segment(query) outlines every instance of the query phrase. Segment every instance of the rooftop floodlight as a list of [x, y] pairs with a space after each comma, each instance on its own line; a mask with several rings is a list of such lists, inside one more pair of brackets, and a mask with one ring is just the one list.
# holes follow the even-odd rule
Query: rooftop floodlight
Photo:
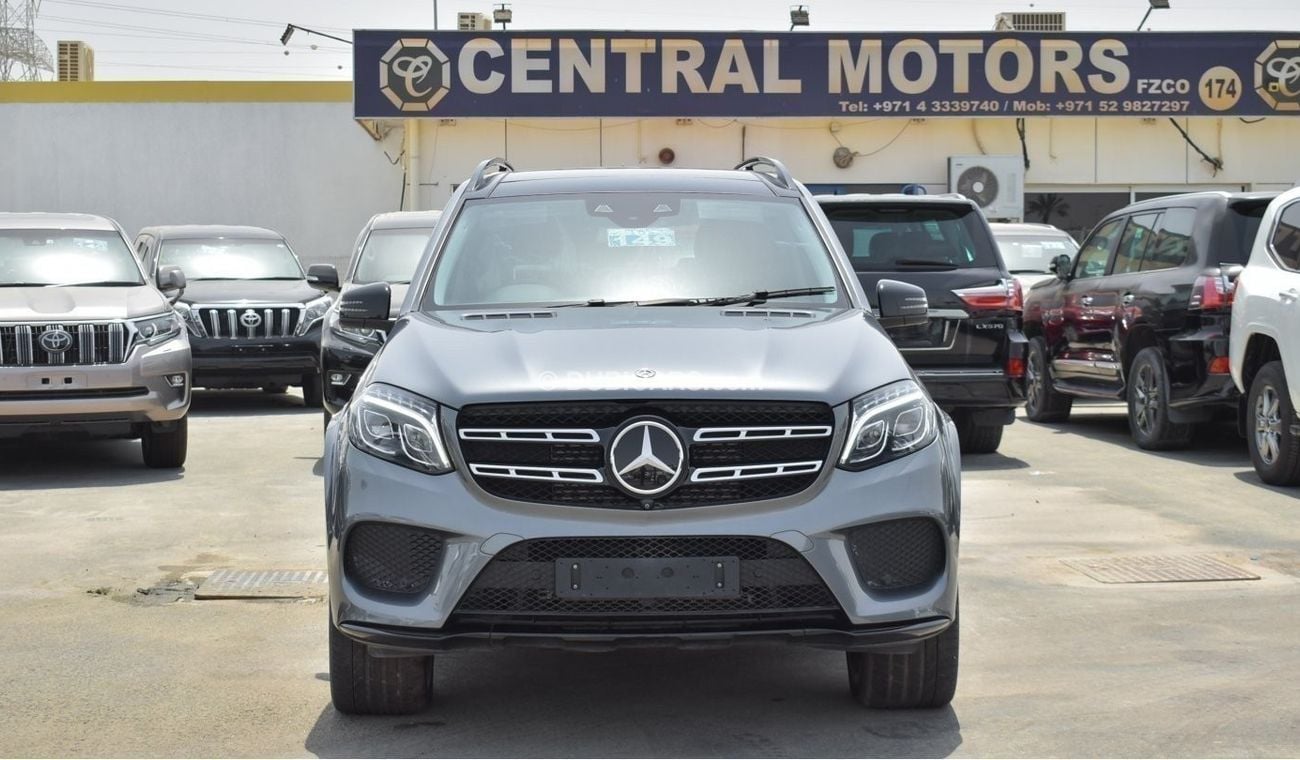
[[502, 30], [506, 29], [507, 24], [512, 22], [512, 11], [507, 3], [501, 3], [493, 11], [493, 22], [501, 24]]
[[1170, 9], [1170, 0], [1148, 0], [1149, 6], [1137, 28], [1140, 32], [1152, 11], [1158, 9]]
[[810, 23], [809, 11], [807, 5], [799, 5], [790, 7], [790, 20], [791, 24], [790, 29], [792, 31], [797, 27], [807, 27]]

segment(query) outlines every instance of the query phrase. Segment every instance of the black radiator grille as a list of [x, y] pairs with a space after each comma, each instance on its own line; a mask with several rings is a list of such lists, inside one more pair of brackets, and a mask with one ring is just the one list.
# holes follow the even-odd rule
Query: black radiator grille
[[420, 593], [429, 587], [437, 573], [443, 549], [443, 536], [435, 531], [403, 525], [375, 522], [358, 523], [347, 534], [344, 556], [345, 571], [350, 578], [374, 590], [391, 593], [406, 594]]
[[[456, 607], [453, 623], [457, 616], [516, 618], [534, 616], [639, 618], [660, 615], [722, 616], [787, 615], [791, 613], [840, 612], [838, 603], [816, 572], [799, 553], [785, 544], [767, 538], [724, 536], [695, 537], [559, 538], [522, 541], [505, 549], [484, 568]], [[736, 597], [621, 599], [562, 599], [555, 594], [556, 559], [601, 559], [727, 557], [739, 558], [740, 594]]]
[[[465, 462], [479, 465], [569, 468], [580, 468], [602, 472], [603, 482], [570, 482], [536, 479], [518, 479], [474, 473], [475, 483], [492, 495], [511, 500], [603, 508], [638, 509], [678, 508], [776, 499], [796, 494], [816, 483], [821, 465], [828, 461], [834, 415], [827, 404], [808, 402], [728, 401], [608, 401], [473, 405], [461, 409], [457, 419], [457, 431], [512, 430], [592, 431], [598, 439], [588, 442], [457, 438]], [[692, 482], [687, 478], [676, 488], [652, 499], [636, 498], [614, 485], [606, 463], [607, 447], [621, 424], [638, 416], [660, 418], [676, 428], [687, 451], [687, 468], [748, 466], [796, 462], [816, 464], [814, 469], [768, 477]], [[771, 439], [693, 441], [694, 432], [703, 428], [797, 428], [823, 431], [814, 436]]]
[[295, 335], [302, 313], [301, 305], [253, 305], [224, 305], [195, 307], [192, 312], [201, 325], [203, 334], [210, 338], [243, 339], [286, 337]]
[[81, 365], [115, 364], [124, 362], [129, 349], [130, 334], [125, 321], [102, 323], [0, 324], [0, 366], [31, 366], [35, 367]]

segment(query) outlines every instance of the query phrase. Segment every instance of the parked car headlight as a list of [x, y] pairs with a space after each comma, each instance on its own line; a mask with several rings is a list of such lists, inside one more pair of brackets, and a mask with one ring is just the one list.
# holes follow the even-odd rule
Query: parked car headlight
[[180, 318], [172, 311], [161, 315], [133, 320], [132, 323], [140, 341], [147, 345], [155, 345], [178, 335], [182, 327]]
[[402, 466], [431, 474], [447, 473], [452, 469], [438, 423], [438, 404], [398, 387], [373, 382], [350, 401], [348, 407], [348, 426], [349, 438], [353, 445], [365, 452]]
[[323, 318], [334, 300], [328, 296], [323, 296], [306, 303], [304, 310], [302, 319], [296, 331], [297, 335], [304, 335], [315, 323]]
[[206, 330], [203, 325], [197, 314], [188, 303], [178, 301], [173, 306], [176, 313], [186, 326], [191, 334], [197, 337], [207, 337]]
[[382, 342], [385, 335], [382, 331], [373, 329], [346, 327], [339, 324], [339, 316], [337, 310], [330, 310], [326, 316], [326, 326], [333, 334], [347, 341], [366, 347], [378, 347]]
[[852, 470], [861, 470], [899, 458], [927, 446], [936, 439], [938, 430], [937, 412], [934, 404], [913, 380], [903, 380], [880, 388], [859, 397], [852, 402], [850, 429], [840, 461], [840, 467]]

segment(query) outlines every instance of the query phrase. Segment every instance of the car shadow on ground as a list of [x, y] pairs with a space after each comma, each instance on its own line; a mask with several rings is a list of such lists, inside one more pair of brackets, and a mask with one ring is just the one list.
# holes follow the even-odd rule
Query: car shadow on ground
[[236, 417], [240, 416], [321, 413], [320, 408], [308, 408], [304, 406], [301, 396], [296, 392], [284, 393], [267, 393], [259, 389], [239, 390], [215, 390], [199, 389], [194, 391], [189, 415], [196, 417]]
[[938, 757], [950, 755], [961, 745], [960, 724], [953, 709], [871, 712], [849, 698], [842, 653], [819, 650], [752, 645], [712, 651], [632, 650], [602, 654], [510, 649], [487, 652], [463, 652], [438, 656], [434, 704], [422, 714], [398, 717], [343, 716], [327, 704], [306, 738], [305, 750], [323, 757], [417, 756], [730, 757], [845, 756]]
[[1291, 487], [1275, 486], [1264, 483], [1253, 468], [1239, 472], [1233, 474], [1235, 478], [1244, 483], [1284, 496], [1294, 499], [1300, 499], [1300, 487]]
[[1113, 411], [1075, 411], [1067, 421], [1060, 423], [1038, 423], [1021, 420], [1024, 424], [1041, 426], [1065, 435], [1075, 435], [1119, 446], [1145, 456], [1152, 456], [1206, 466], [1240, 469], [1252, 467], [1245, 440], [1238, 434], [1235, 421], [1214, 421], [1199, 425], [1190, 446], [1186, 449], [1166, 451], [1148, 451], [1139, 449], [1132, 439], [1126, 414], [1122, 409]]
[[79, 440], [70, 438], [28, 439], [0, 442], [0, 491], [24, 489], [47, 489], [116, 486], [163, 482], [177, 480], [183, 476], [184, 469], [152, 469], [143, 464], [139, 440]]
[[965, 472], [997, 471], [1029, 468], [1030, 464], [1020, 459], [995, 452], [988, 454], [963, 454], [961, 458], [961, 469]]

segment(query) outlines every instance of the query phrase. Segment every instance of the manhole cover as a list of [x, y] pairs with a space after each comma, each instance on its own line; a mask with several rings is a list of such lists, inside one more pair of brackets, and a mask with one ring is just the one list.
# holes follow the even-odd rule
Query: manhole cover
[[284, 598], [299, 598], [321, 596], [326, 592], [327, 575], [325, 571], [311, 570], [236, 570], [222, 569], [214, 572], [202, 582], [195, 593], [195, 599]]
[[1061, 560], [1064, 564], [1102, 583], [1152, 583], [1257, 580], [1261, 577], [1206, 555], [1151, 555], [1147, 556], [1113, 557], [1090, 559], [1075, 559]]

